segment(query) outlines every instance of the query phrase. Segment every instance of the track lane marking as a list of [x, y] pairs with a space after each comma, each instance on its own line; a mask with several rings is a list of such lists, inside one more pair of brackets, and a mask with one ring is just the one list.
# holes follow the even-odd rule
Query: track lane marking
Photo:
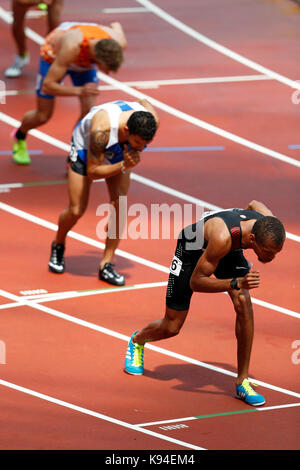
[[[241, 75], [239, 76], [228, 76], [196, 78], [176, 79], [149, 80], [139, 81], [129, 81], [123, 82], [125, 85], [137, 87], [137, 88], [150, 89], [157, 88], [161, 86], [179, 85], [198, 84], [221, 83], [242, 82], [255, 81], [259, 81], [272, 80], [271, 78], [263, 75]], [[0, 96], [14, 96], [26, 94], [34, 94], [36, 89], [24, 89], [22, 90], [6, 90], [0, 91]], [[111, 91], [116, 89], [116, 87], [111, 85], [99, 85], [98, 89], [101, 91]]]
[[[2, 380], [1, 382], [3, 382]], [[126, 422], [125, 424], [127, 424]]]
[[26, 394], [40, 399], [72, 410], [83, 414], [88, 415], [119, 426], [138, 432], [169, 442], [191, 449], [198, 450], [207, 450], [207, 449], [176, 439], [169, 437], [159, 433], [147, 430], [118, 419], [116, 419], [100, 413], [65, 401], [36, 391], [4, 380], [0, 378], [0, 385]]
[[[109, 329], [64, 313], [56, 309], [53, 309], [48, 307], [16, 295], [1, 289], [0, 290], [0, 296], [7, 298], [16, 302], [20, 302], [24, 305], [61, 319], [68, 321], [77, 325], [85, 327], [113, 337], [119, 339], [128, 343], [130, 337]], [[150, 343], [146, 343], [145, 348], [154, 351], [163, 355], [177, 359], [180, 361], [185, 362], [208, 369], [221, 374], [233, 377], [237, 377], [237, 374], [227, 370], [195, 359], [154, 345]], [[275, 386], [259, 380], [249, 378], [249, 381], [255, 382], [255, 383], [271, 390], [279, 392], [293, 397], [300, 398], [300, 394], [298, 393], [281, 387]]]
[[300, 161], [276, 151], [275, 151], [225, 130], [218, 127], [179, 110], [139, 91], [129, 87], [123, 83], [116, 80], [111, 77], [107, 76], [101, 72], [97, 72], [100, 79], [115, 86], [116, 89], [120, 89], [126, 93], [139, 99], [146, 99], [153, 104], [152, 105], [161, 110], [180, 119], [219, 136], [262, 154], [291, 165], [300, 168]]
[[[207, 208], [209, 210], [222, 210], [222, 208], [203, 200], [199, 199], [177, 190], [137, 174], [131, 171], [131, 179], [157, 190], [173, 196], [199, 206]], [[35, 129], [29, 131], [29, 134], [37, 138], [69, 153], [70, 149], [70, 145], [63, 142], [49, 135]], [[14, 127], [18, 127], [22, 123], [14, 118], [4, 113], [0, 112], [0, 120]], [[287, 231], [286, 234], [287, 238], [300, 243], [300, 236], [293, 234]]]
[[[298, 167], [300, 167], [300, 161], [261, 146], [222, 130], [205, 122], [181, 112], [127, 86], [123, 83], [111, 78], [100, 72], [98, 72], [99, 77], [104, 81], [111, 84], [117, 88], [119, 88], [131, 95], [141, 99], [146, 98], [156, 106], [171, 114], [181, 118], [217, 134], [253, 149], [270, 156], [286, 162]], [[37, 138], [41, 138], [47, 142], [69, 152], [70, 146], [35, 129], [28, 132]], [[43, 43], [44, 39], [29, 28], [26, 28], [26, 35], [39, 44]], [[4, 113], [0, 113], [0, 118], [14, 127], [20, 126], [20, 122]], [[185, 196], [185, 201], [188, 196], [183, 193], [154, 182], [156, 187], [164, 188], [164, 192], [175, 195], [175, 193]], [[0, 7], [0, 16], [7, 22], [12, 22], [12, 19], [2, 7]], [[287, 237], [295, 241], [300, 242], [300, 236], [286, 232]], [[219, 207], [205, 202], [205, 207], [212, 210], [216, 210], [220, 209]], [[139, 176], [132, 173], [132, 176], [144, 184], [147, 179]], [[196, 202], [197, 198], [191, 198]], [[151, 180], [148, 179], [148, 185]], [[300, 90], [300, 84], [298, 84]]]
[[[167, 282], [165, 280], [164, 282], [160, 282], [144, 283], [127, 286], [107, 288], [84, 290], [63, 291], [51, 293], [30, 295], [23, 295], [20, 299], [30, 300], [35, 303], [43, 303], [51, 301], [70, 299], [95, 295], [107, 294], [108, 293], [124, 292], [143, 289], [159, 287], [163, 287], [167, 286]], [[14, 303], [4, 304], [0, 304], [0, 310], [16, 307], [25, 305], [21, 302], [16, 302]]]
[[259, 64], [245, 57], [214, 41], [178, 20], [157, 6], [152, 2], [148, 0], [136, 0], [136, 2], [142, 5], [159, 17], [176, 28], [200, 42], [235, 61], [240, 63], [269, 77], [294, 89], [300, 90], [300, 83], [290, 79]]
[[[2, 202], [0, 202], [0, 209], [17, 216], [28, 221], [57, 232], [57, 225], [46, 220], [33, 215], [9, 205]], [[117, 255], [159, 271], [169, 274], [169, 268], [167, 267], [130, 253], [123, 250], [117, 249], [115, 253]], [[268, 302], [251, 297], [252, 302], [267, 308], [296, 318], [300, 318], [300, 314], [286, 308], [277, 306]], [[105, 248], [105, 244], [96, 240], [73, 231], [68, 231], [68, 237], [69, 237], [95, 247], [99, 248], [103, 250]]]
[[[262, 154], [300, 168], [300, 161], [263, 146], [255, 143], [237, 135], [201, 120], [170, 106], [127, 86], [123, 83], [116, 80], [101, 72], [98, 73], [99, 78], [106, 83], [113, 85], [116, 89], [120, 89], [132, 96], [141, 99], [147, 99], [156, 107], [178, 118], [195, 125], [217, 135], [251, 149]], [[41, 45], [45, 41], [43, 37], [39, 35], [29, 28], [25, 28], [26, 35], [31, 39]], [[0, 7], [0, 17], [11, 25], [12, 19], [2, 7]], [[294, 82], [295, 88], [300, 89], [300, 83]], [[11, 21], [7, 21], [9, 17]]]
[[136, 426], [143, 427], [154, 426], [164, 424], [177, 423], [194, 420], [210, 418], [215, 417], [219, 417], [233, 415], [247, 413], [257, 411], [267, 411], [280, 409], [284, 409], [294, 407], [299, 407], [300, 403], [293, 403], [291, 404], [278, 405], [274, 406], [257, 408], [255, 407], [241, 410], [237, 410], [228, 412], [224, 412], [195, 416], [180, 418], [176, 418], [168, 420], [164, 420], [137, 424]]

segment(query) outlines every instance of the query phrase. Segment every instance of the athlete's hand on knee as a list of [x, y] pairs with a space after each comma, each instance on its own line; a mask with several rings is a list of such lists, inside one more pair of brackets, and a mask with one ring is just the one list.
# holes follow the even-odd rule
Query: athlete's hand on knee
[[139, 152], [133, 149], [129, 150], [127, 145], [124, 145], [124, 152], [123, 150], [124, 162], [125, 168], [130, 168], [135, 166], [139, 163], [140, 159], [140, 155]]
[[238, 286], [243, 289], [247, 289], [247, 290], [259, 287], [260, 281], [260, 275], [259, 271], [252, 271], [242, 278], [239, 278], [238, 281]]
[[85, 96], [98, 95], [100, 92], [99, 88], [98, 90], [98, 85], [95, 83], [89, 82], [91, 83], [87, 83], [81, 87], [81, 90], [80, 95], [84, 97]]

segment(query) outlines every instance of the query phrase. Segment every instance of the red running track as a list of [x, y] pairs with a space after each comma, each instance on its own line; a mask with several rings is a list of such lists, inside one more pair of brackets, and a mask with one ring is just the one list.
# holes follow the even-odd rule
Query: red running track
[[[268, 304], [255, 305], [255, 336], [250, 373], [261, 385], [258, 391], [266, 395], [267, 404], [259, 412], [234, 399], [235, 347], [234, 316], [229, 299], [223, 295], [194, 295], [189, 316], [180, 335], [167, 341], [150, 345], [145, 352], [145, 376], [134, 378], [123, 373], [123, 364], [127, 338], [134, 330], [163, 315], [165, 290], [163, 286], [77, 296], [22, 305], [18, 303], [26, 293], [40, 288], [49, 293], [98, 289], [107, 289], [107, 285], [97, 280], [98, 261], [102, 255], [95, 229], [100, 220], [96, 213], [98, 205], [108, 200], [104, 183], [94, 183], [88, 210], [73, 231], [89, 238], [84, 241], [69, 238], [67, 246], [67, 271], [61, 278], [46, 271], [52, 234], [58, 215], [67, 202], [65, 167], [66, 151], [33, 136], [28, 136], [28, 148], [42, 153], [32, 156], [32, 164], [25, 168], [13, 166], [9, 155], [11, 126], [3, 119], [0, 126], [1, 184], [28, 183], [20, 188], [1, 186], [2, 254], [0, 337], [2, 352], [0, 395], [5, 406], [1, 413], [0, 449], [75, 449], [182, 450], [197, 448], [213, 450], [299, 449], [297, 430], [299, 417], [299, 369], [297, 349], [299, 334], [299, 269], [299, 168], [239, 144], [160, 110], [161, 126], [152, 147], [222, 146], [224, 150], [145, 153], [134, 173], [184, 193], [181, 198], [132, 180], [128, 203], [142, 203], [150, 210], [150, 204], [184, 204], [185, 194], [219, 207], [243, 207], [252, 199], [262, 200], [283, 220], [289, 233], [297, 236], [296, 241], [288, 237], [283, 251], [270, 266], [260, 266], [251, 254], [246, 255], [262, 273], [262, 285], [252, 296]], [[293, 90], [277, 80], [254, 80], [248, 81], [170, 85], [138, 90], [189, 115], [299, 161], [299, 150], [288, 147], [297, 144], [298, 108], [291, 100]], [[218, 0], [199, 3], [168, 0], [156, 4], [190, 27], [242, 55], [291, 79], [297, 80], [299, 8], [292, 2], [271, 3], [230, 1], [225, 6]], [[254, 75], [258, 73], [211, 49], [149, 12], [107, 13], [99, 11], [99, 22], [122, 21], [129, 39], [125, 65], [115, 78], [121, 82]], [[167, 281], [167, 273], [160, 267], [168, 268], [175, 245], [175, 238], [169, 240], [155, 239], [123, 240], [120, 246], [126, 256], [116, 256], [117, 267], [127, 276], [127, 286]], [[75, 99], [59, 98], [53, 119], [39, 130], [67, 144], [79, 109]], [[29, 40], [32, 60], [23, 77], [5, 83], [8, 90], [34, 90], [39, 46]], [[1, 112], [18, 120], [34, 105], [34, 93], [7, 96]], [[65, 0], [62, 20], [95, 21], [96, 1], [86, 1], [84, 10], [79, 2]], [[8, 42], [10, 27], [1, 21], [1, 42], [6, 44], [6, 54], [0, 58], [2, 75], [14, 53], [13, 42]], [[105, 83], [98, 102], [133, 97], [121, 91], [105, 90]], [[44, 18], [27, 20], [32, 29], [44, 36]], [[110, 1], [110, 8], [141, 6], [136, 1]], [[134, 262], [125, 253], [134, 254], [146, 261]], [[158, 263], [157, 269], [148, 266], [146, 260]], [[0, 6], [9, 10], [9, 2], [2, 0]]]

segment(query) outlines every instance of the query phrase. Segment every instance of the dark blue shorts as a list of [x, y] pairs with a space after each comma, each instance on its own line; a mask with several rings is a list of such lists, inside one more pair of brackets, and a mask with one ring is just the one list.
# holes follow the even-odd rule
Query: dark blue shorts
[[[97, 69], [93, 68], [85, 71], [79, 71], [67, 70], [66, 75], [69, 75], [72, 81], [74, 86], [82, 86], [87, 83], [93, 82], [94, 83], [98, 83], [99, 80], [97, 74]], [[36, 85], [36, 93], [38, 97], [49, 99], [54, 99], [55, 97], [54, 95], [50, 95], [42, 93], [42, 88], [44, 79], [47, 74], [51, 64], [48, 63], [41, 58], [40, 59], [40, 63], [39, 68]]]
[[76, 173], [85, 176], [87, 176], [87, 150], [83, 149], [76, 149], [72, 137], [71, 143], [71, 147], [68, 159], [71, 169]]

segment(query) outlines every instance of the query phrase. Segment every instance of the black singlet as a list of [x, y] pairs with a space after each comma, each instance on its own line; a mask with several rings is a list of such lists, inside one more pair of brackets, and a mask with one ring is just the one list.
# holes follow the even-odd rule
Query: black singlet
[[231, 248], [228, 254], [220, 260], [218, 265], [214, 273], [215, 277], [222, 279], [226, 279], [245, 276], [250, 270], [250, 264], [244, 256], [241, 246], [242, 237], [241, 226], [242, 221], [262, 218], [264, 216], [256, 211], [234, 208], [231, 209], [206, 213], [203, 216], [198, 222], [188, 226], [181, 231], [178, 238], [176, 249], [171, 265], [166, 297], [166, 303], [168, 307], [177, 310], [188, 310], [191, 298], [193, 293], [190, 287], [190, 279], [192, 274], [199, 259], [204, 252], [208, 242], [204, 238], [204, 225], [207, 220], [216, 217], [221, 218], [225, 223], [231, 236], [232, 244]]

